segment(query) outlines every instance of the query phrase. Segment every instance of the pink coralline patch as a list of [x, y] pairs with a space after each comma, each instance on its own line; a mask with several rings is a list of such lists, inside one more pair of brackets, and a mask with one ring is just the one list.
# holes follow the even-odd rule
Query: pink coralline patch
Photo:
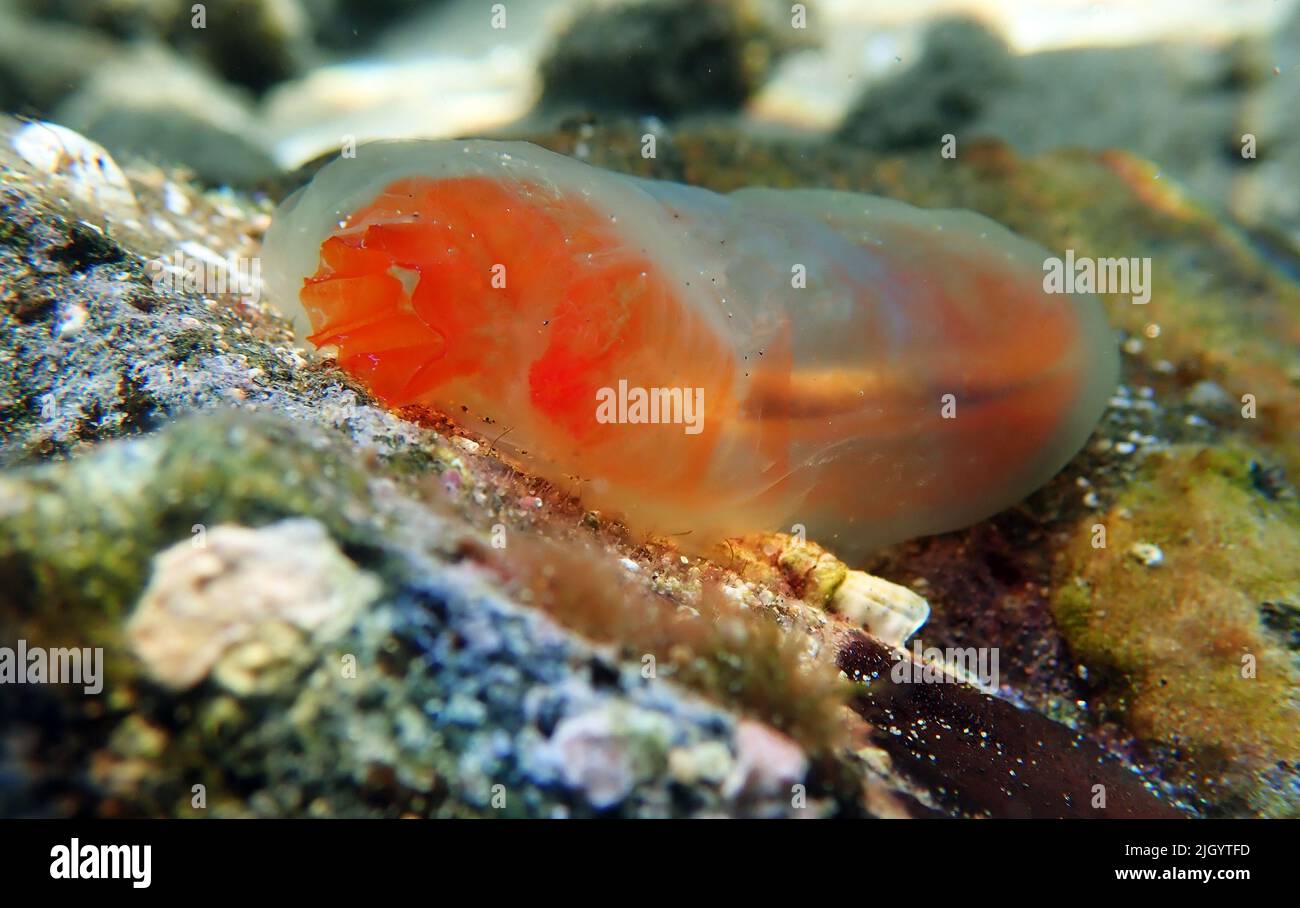
[[807, 755], [792, 739], [767, 725], [750, 720], [742, 720], [736, 728], [735, 739], [737, 752], [735, 766], [724, 787], [724, 794], [731, 798], [756, 797], [794, 797], [793, 786], [803, 782], [809, 767]]
[[362, 572], [343, 556], [318, 522], [299, 519], [255, 529], [238, 526], [215, 526], [160, 553], [155, 559], [153, 575], [126, 627], [130, 648], [153, 680], [173, 689], [189, 689], [214, 671], [228, 687], [246, 688], [259, 672], [293, 659], [295, 649], [304, 649], [303, 636], [332, 636], [344, 629], [357, 610], [378, 595], [379, 581]]

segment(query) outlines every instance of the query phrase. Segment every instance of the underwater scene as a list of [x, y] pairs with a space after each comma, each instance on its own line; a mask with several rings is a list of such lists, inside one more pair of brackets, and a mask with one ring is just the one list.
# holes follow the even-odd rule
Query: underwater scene
[[[0, 817], [15, 819], [699, 818], [1226, 819], [1300, 818], [1300, 3], [1291, 0], [213, 0], [0, 0]], [[91, 846], [41, 825], [49, 877], [113, 875]]]

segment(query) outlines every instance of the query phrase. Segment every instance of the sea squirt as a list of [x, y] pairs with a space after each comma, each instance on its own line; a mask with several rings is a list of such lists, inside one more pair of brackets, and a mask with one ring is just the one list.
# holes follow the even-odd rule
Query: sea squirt
[[898, 540], [963, 527], [1013, 504], [1049, 479], [1086, 441], [1118, 379], [1117, 350], [1099, 302], [1092, 296], [1047, 294], [1042, 287], [1045, 250], [972, 212], [924, 210], [878, 197], [828, 190], [743, 189], [724, 195], [694, 187], [615, 174], [522, 142], [404, 141], [362, 145], [355, 158], [336, 158], [279, 207], [265, 240], [264, 267], [274, 298], [295, 311], [314, 345], [336, 349], [338, 363], [388, 405], [428, 404], [491, 439], [526, 468], [580, 494], [587, 506], [619, 514], [632, 529], [674, 535], [692, 549], [734, 534], [802, 527], [847, 558]]

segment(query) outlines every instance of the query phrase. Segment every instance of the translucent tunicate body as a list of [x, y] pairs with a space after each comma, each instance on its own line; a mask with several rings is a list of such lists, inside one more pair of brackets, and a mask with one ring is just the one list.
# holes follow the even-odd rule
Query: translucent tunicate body
[[1096, 298], [1043, 292], [1044, 250], [973, 212], [924, 210], [881, 198], [838, 191], [745, 189], [728, 194], [608, 172], [524, 143], [473, 141], [379, 142], [327, 165], [277, 212], [265, 243], [264, 266], [274, 297], [296, 313], [313, 343], [337, 349], [338, 362], [389, 405], [427, 404], [492, 439], [529, 469], [580, 495], [588, 506], [617, 514], [633, 529], [673, 535], [692, 549], [729, 535], [800, 526], [847, 558], [900, 539], [958, 528], [998, 512], [1044, 483], [1083, 445], [1117, 381], [1117, 352]]

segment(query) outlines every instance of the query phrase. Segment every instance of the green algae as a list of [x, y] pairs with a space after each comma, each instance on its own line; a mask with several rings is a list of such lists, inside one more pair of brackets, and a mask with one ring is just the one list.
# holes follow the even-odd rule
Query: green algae
[[[1070, 648], [1095, 679], [1103, 709], [1122, 720], [1176, 781], [1188, 785], [1220, 812], [1294, 813], [1296, 809], [1269, 781], [1269, 774], [1300, 759], [1300, 712], [1292, 698], [1299, 679], [1284, 637], [1270, 630], [1261, 611], [1264, 603], [1300, 601], [1300, 506], [1286, 497], [1269, 498], [1254, 483], [1250, 452], [1240, 447], [1207, 448], [1181, 446], [1149, 458], [1137, 480], [1120, 492], [1104, 516], [1080, 522], [1065, 553], [1051, 606]], [[1163, 557], [1153, 564], [1146, 546], [1157, 546]], [[1104, 547], [1096, 547], [1099, 526], [1105, 529]]]
[[844, 581], [848, 573], [847, 565], [822, 550], [818, 546], [805, 544], [785, 546], [778, 557], [778, 565], [786, 574], [799, 580], [796, 588], [809, 603], [818, 607], [826, 606]]
[[833, 755], [844, 740], [843, 710], [853, 690], [830, 662], [807, 659], [809, 640], [799, 631], [782, 627], [772, 615], [752, 613], [728, 598], [717, 585], [707, 584], [691, 602], [691, 618], [679, 613], [679, 604], [629, 584], [616, 566], [593, 550], [540, 538], [514, 541], [506, 554], [483, 548], [478, 556], [508, 581], [521, 600], [552, 615], [562, 624], [594, 640], [616, 644], [630, 663], [651, 656], [656, 672], [708, 698], [757, 719], [789, 735], [815, 757]]

